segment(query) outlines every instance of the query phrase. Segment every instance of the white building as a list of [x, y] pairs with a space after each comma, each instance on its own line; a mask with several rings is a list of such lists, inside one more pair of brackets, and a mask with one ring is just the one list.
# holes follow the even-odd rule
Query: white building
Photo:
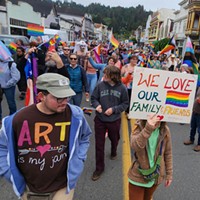
[[148, 44], [148, 40], [149, 32], [150, 24], [152, 17], [153, 16], [149, 15], [146, 23], [146, 27], [144, 31], [145, 32], [144, 35], [144, 44]]
[[0, 24], [0, 34], [8, 34], [8, 28], [7, 17], [7, 13], [5, 4], [2, 2], [0, 2], [0, 13], [1, 17]]
[[180, 10], [178, 10], [174, 13], [175, 15], [173, 31], [173, 33], [175, 36], [175, 38], [177, 46], [179, 53], [179, 55], [182, 55], [182, 53], [184, 45], [185, 39], [186, 39], [185, 32], [187, 24], [188, 10], [187, 6], [188, 4], [188, 0], [183, 0], [179, 3], [180, 7]]
[[171, 9], [163, 8], [159, 10], [159, 17], [160, 25], [158, 37], [159, 40], [169, 37], [173, 36], [172, 35], [173, 26], [173, 22], [175, 18], [175, 13], [174, 15], [175, 10], [173, 9]]
[[110, 35], [110, 31], [108, 30], [108, 26], [98, 23], [95, 23], [94, 26], [94, 32], [96, 36], [96, 39], [101, 41], [105, 41], [108, 40], [108, 39]]

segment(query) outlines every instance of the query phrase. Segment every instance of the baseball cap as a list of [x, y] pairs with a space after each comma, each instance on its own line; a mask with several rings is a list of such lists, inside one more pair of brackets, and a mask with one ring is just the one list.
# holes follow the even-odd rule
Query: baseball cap
[[175, 58], [175, 55], [173, 54], [170, 55], [172, 56], [170, 57]]
[[59, 74], [55, 73], [46, 73], [37, 77], [36, 86], [38, 89], [43, 90], [47, 90], [49, 93], [58, 98], [64, 98], [68, 97], [76, 95], [75, 94], [75, 92], [71, 89], [70, 84], [70, 83], [69, 79]]
[[189, 67], [188, 64], [184, 63], [180, 66], [185, 67]]

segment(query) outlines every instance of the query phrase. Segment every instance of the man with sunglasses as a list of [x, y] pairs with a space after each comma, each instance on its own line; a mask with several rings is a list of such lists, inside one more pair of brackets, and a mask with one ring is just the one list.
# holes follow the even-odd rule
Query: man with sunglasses
[[70, 76], [70, 85], [72, 89], [76, 92], [76, 95], [75, 95], [71, 98], [70, 103], [75, 105], [80, 106], [81, 104], [83, 92], [85, 92], [86, 99], [87, 98], [89, 98], [89, 89], [87, 80], [86, 73], [83, 67], [77, 64], [78, 60], [77, 54], [73, 53], [71, 54], [70, 55], [70, 65], [67, 65], [67, 69]]
[[76, 106], [68, 104], [69, 98], [76, 94], [70, 87], [68, 78], [55, 73], [47, 73], [38, 77], [36, 84], [38, 91], [38, 97], [39, 103], [27, 107], [19, 111], [15, 114], [4, 118], [2, 128], [0, 132], [0, 175], [12, 182], [14, 190], [17, 196], [23, 200], [31, 200], [35, 199], [46, 200], [72, 200], [75, 188], [78, 178], [81, 174], [89, 145], [89, 138], [91, 134], [91, 130], [80, 108]]
[[64, 65], [67, 66], [69, 64], [70, 64], [69, 58], [70, 52], [70, 47], [66, 46], [63, 46], [62, 51], [63, 49], [63, 54], [60, 55], [61, 58]]

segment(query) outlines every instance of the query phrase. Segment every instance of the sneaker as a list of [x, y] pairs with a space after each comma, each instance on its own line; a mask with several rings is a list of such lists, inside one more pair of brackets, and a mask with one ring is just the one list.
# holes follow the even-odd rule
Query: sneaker
[[104, 171], [94, 171], [94, 172], [91, 179], [94, 181], [98, 180], [103, 172]]
[[116, 160], [117, 158], [117, 154], [113, 155], [111, 153], [110, 158], [112, 160]]
[[194, 141], [189, 140], [185, 140], [187, 141], [184, 141], [184, 145], [189, 145], [194, 144]]
[[193, 150], [197, 152], [199, 152], [200, 150], [200, 145], [196, 145]]

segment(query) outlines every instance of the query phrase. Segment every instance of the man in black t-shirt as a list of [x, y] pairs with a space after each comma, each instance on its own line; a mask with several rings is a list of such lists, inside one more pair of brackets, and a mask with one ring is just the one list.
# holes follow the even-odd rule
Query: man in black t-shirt
[[23, 200], [30, 200], [34, 199], [47, 200], [72, 200], [75, 186], [80, 175], [81, 174], [89, 145], [89, 138], [91, 134], [90, 128], [84, 117], [82, 110], [79, 107], [68, 104], [69, 98], [76, 94], [70, 87], [68, 78], [55, 73], [45, 73], [37, 78], [36, 84], [38, 91], [38, 97], [39, 103], [31, 105], [21, 110], [14, 115], [8, 117], [3, 120], [3, 124], [4, 130], [1, 131], [0, 138], [0, 155], [1, 159], [0, 168], [0, 175], [4, 176], [8, 179], [12, 178], [12, 183], [16, 194]]

